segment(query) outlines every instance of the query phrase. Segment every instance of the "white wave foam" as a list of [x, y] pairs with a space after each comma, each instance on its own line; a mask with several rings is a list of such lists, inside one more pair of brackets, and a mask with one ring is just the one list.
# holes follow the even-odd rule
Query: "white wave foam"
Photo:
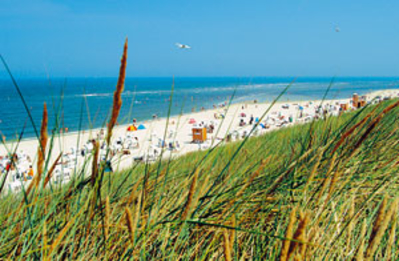
[[[238, 91], [242, 90], [265, 89], [270, 89], [275, 88], [284, 87], [289, 83], [268, 83], [266, 84], [248, 84], [234, 85], [218, 87], [214, 86], [206, 87], [186, 88], [182, 89], [176, 88], [174, 93], [194, 93], [192, 94], [201, 93], [224, 92], [228, 92], [228, 91], [232, 92], [237, 89]], [[170, 90], [165, 90], [143, 91], [129, 91], [129, 90], [122, 93], [122, 96], [147, 95], [168, 94], [172, 91]], [[80, 94], [74, 96], [76, 97], [109, 97], [113, 95], [111, 91], [110, 93], [98, 93]]]

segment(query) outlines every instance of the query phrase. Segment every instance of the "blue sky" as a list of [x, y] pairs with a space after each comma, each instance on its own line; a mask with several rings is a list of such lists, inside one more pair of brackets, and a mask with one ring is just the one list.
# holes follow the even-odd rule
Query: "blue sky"
[[[87, 77], [116, 76], [125, 36], [129, 37], [128, 76], [319, 76], [399, 76], [399, 1], [320, 1], [313, 0], [283, 1], [244, 1], [240, 0], [164, 1], [86, 1], [66, 0], [52, 1], [38, 0], [0, 0], [0, 53], [5, 57], [14, 73], [20, 77], [44, 77], [48, 74], [54, 77]], [[179, 50], [174, 46], [177, 41], [193, 46], [192, 50]], [[337, 25], [342, 29], [338, 34], [333, 28]], [[4, 69], [0, 69], [0, 77], [5, 75]]]

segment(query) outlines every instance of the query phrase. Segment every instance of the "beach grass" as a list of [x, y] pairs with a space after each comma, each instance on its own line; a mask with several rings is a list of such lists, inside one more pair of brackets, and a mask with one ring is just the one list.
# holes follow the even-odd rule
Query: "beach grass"
[[[396, 124], [399, 103], [394, 99], [381, 105], [304, 125], [293, 126], [248, 139], [245, 144], [233, 143], [207, 151], [190, 153], [177, 159], [164, 161], [153, 164], [139, 164], [128, 170], [104, 175], [104, 185], [112, 177], [111, 186], [102, 186], [99, 195], [96, 187], [89, 181], [92, 177], [76, 180], [64, 186], [42, 190], [33, 197], [32, 193], [22, 206], [23, 195], [10, 194], [3, 196], [0, 205], [1, 212], [0, 258], [5, 259], [141, 259], [202, 260], [215, 259], [238, 260], [248, 259], [259, 260], [299, 260], [308, 259], [327, 260], [336, 259], [393, 260], [397, 258], [396, 227], [398, 200], [397, 183], [399, 136]], [[231, 159], [238, 149], [238, 156]]]
[[[398, 198], [399, 142], [398, 122], [399, 100], [390, 100], [352, 112], [301, 125], [295, 125], [237, 142], [219, 145], [206, 151], [192, 152], [175, 159], [162, 159], [152, 164], [139, 162], [128, 169], [106, 174], [104, 163], [96, 165], [98, 154], [98, 146], [68, 184], [52, 186], [51, 179], [54, 163], [49, 161], [54, 133], [48, 138], [46, 127], [46, 113], [44, 112], [42, 127], [36, 136], [41, 142], [38, 150], [40, 173], [34, 187], [16, 194], [2, 191], [0, 206], [0, 259], [11, 260], [193, 260], [398, 260], [397, 241]], [[114, 104], [108, 126], [108, 143], [112, 136], [112, 129], [118, 117], [126, 60], [127, 45], [125, 45], [120, 74], [114, 97]]]

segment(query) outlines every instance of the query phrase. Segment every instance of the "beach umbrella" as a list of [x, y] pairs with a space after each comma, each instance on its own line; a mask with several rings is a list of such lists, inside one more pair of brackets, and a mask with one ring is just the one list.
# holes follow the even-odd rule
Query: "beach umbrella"
[[196, 122], [194, 118], [192, 118], [189, 120], [189, 124], [195, 124]]
[[137, 127], [133, 125], [130, 125], [127, 129], [127, 131], [137, 131]]
[[138, 130], [144, 130], [147, 128], [142, 124], [140, 124], [137, 129]]

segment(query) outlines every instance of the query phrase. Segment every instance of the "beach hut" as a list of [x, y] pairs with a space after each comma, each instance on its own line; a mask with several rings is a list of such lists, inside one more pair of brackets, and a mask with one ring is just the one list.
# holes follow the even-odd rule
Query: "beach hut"
[[138, 130], [144, 130], [147, 128], [142, 124], [140, 124], [137, 129]]
[[347, 111], [349, 109], [349, 105], [345, 103], [341, 103], [340, 106], [340, 107], [342, 110], [343, 111]]
[[359, 97], [357, 93], [354, 93], [353, 96], [352, 101], [353, 99], [353, 105], [354, 107], [358, 107], [359, 105]]
[[364, 100], [360, 100], [358, 103], [358, 108], [360, 108], [366, 106], [367, 102]]
[[193, 138], [193, 142], [198, 143], [203, 143], [207, 138], [207, 133], [206, 128], [193, 128], [192, 131]]
[[130, 125], [127, 129], [127, 131], [137, 131], [137, 127], [133, 125]]
[[196, 122], [194, 118], [190, 118], [188, 123], [191, 124], [195, 124]]

